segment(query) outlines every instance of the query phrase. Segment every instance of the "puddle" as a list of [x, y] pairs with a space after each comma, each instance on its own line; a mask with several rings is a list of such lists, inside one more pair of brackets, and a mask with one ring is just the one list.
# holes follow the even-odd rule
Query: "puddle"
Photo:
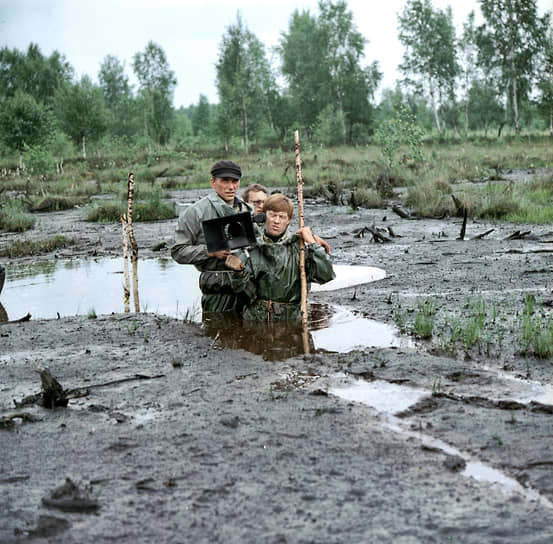
[[266, 360], [278, 361], [306, 353], [306, 343], [309, 353], [326, 352], [337, 352], [344, 353], [357, 349], [363, 349], [369, 347], [406, 347], [412, 345], [412, 339], [398, 337], [398, 331], [394, 327], [358, 316], [345, 309], [324, 304], [310, 303], [308, 309], [308, 333], [304, 334], [300, 324], [283, 322], [268, 323], [255, 321], [249, 322], [231, 315], [217, 314], [205, 319], [202, 324], [206, 335], [213, 338], [213, 347], [222, 348], [241, 349], [261, 355]]
[[[311, 332], [315, 348], [336, 352], [345, 352], [368, 347], [384, 348], [389, 347], [407, 348], [414, 347], [414, 341], [409, 337], [399, 336], [398, 329], [389, 325], [369, 319], [357, 316], [350, 311], [340, 307], [333, 307], [333, 313], [328, 318], [327, 328]], [[328, 329], [332, 330], [332, 334], [327, 333]]]
[[[7, 279], [0, 300], [7, 314], [6, 319], [17, 319], [30, 312], [33, 319], [95, 314], [123, 313], [125, 309], [123, 298], [124, 277], [123, 272], [124, 263], [122, 258], [82, 261], [59, 261], [7, 267]], [[402, 338], [395, 327], [358, 316], [345, 308], [309, 303], [309, 329], [307, 337], [296, 323], [247, 323], [233, 317], [222, 314], [205, 320], [203, 326], [206, 334], [214, 339], [214, 346], [245, 350], [262, 355], [269, 360], [281, 360], [305, 353], [307, 344], [310, 352], [324, 351], [343, 352], [370, 347], [409, 347], [413, 345], [411, 338]], [[180, 265], [169, 259], [138, 260], [138, 283], [140, 310], [178, 318], [185, 318], [201, 323], [201, 295], [198, 285], [199, 274], [194, 267]], [[385, 278], [385, 270], [373, 267], [335, 265], [337, 278], [323, 286], [313, 285], [313, 291], [345, 288]]]
[[[503, 371], [498, 371], [484, 366], [483, 369], [488, 370], [492, 372], [505, 383], [510, 385], [509, 391], [507, 395], [509, 400], [514, 400], [523, 403], [527, 403], [532, 401], [544, 404], [553, 405], [553, 384], [544, 384], [526, 379], [522, 379]], [[502, 396], [494, 400], [505, 400], [505, 396]]]
[[[123, 258], [86, 261], [74, 261], [39, 263], [28, 265], [6, 267], [7, 277], [0, 299], [9, 319], [17, 319], [29, 312], [34, 319], [82, 315], [88, 315], [93, 310], [97, 315], [124, 312], [123, 293]], [[168, 259], [138, 260], [138, 276], [141, 311], [150, 312], [181, 318], [197, 313], [199, 321], [200, 297], [198, 286], [198, 273], [194, 267], [179, 265]]]
[[378, 380], [368, 382], [361, 380], [353, 380], [343, 375], [335, 375], [334, 384], [328, 389], [328, 393], [348, 401], [359, 402], [368, 405], [386, 416], [382, 421], [383, 426], [407, 438], [414, 438], [422, 442], [425, 446], [441, 450], [447, 454], [458, 456], [464, 459], [466, 463], [465, 469], [459, 474], [484, 482], [499, 485], [502, 490], [508, 493], [517, 493], [531, 500], [553, 509], [553, 503], [531, 488], [524, 487], [515, 479], [492, 467], [472, 458], [469, 454], [463, 452], [441, 440], [407, 428], [405, 422], [392, 415], [396, 413], [405, 410], [426, 396], [430, 396], [430, 392], [419, 388], [398, 385]]
[[371, 282], [380, 280], [386, 278], [386, 272], [381, 268], [365, 266], [333, 265], [333, 268], [336, 275], [335, 279], [322, 285], [316, 284], [312, 284], [311, 289], [314, 292], [337, 290], [343, 288], [352, 287]]
[[379, 380], [368, 382], [361, 380], [352, 381], [348, 379], [345, 385], [339, 385], [330, 388], [328, 392], [345, 400], [359, 402], [368, 405], [381, 412], [392, 415], [398, 412], [406, 410], [411, 406], [429, 394], [427, 390], [408, 387], [389, 383], [385, 381]]

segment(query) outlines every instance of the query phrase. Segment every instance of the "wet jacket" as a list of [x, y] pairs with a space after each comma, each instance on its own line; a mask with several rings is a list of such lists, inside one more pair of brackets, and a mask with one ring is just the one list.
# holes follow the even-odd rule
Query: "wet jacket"
[[171, 249], [171, 256], [177, 263], [194, 265], [201, 272], [199, 282], [202, 293], [202, 311], [209, 312], [240, 311], [242, 306], [241, 295], [236, 292], [236, 280], [233, 275], [225, 265], [224, 260], [208, 256], [206, 242], [202, 226], [202, 221], [212, 219], [246, 211], [252, 211], [252, 207], [236, 197], [234, 207], [229, 205], [214, 192], [187, 208], [180, 213], [175, 234], [175, 244]]
[[[286, 233], [277, 243], [264, 235], [263, 241], [249, 251], [249, 256], [241, 257], [244, 261], [244, 269], [241, 275], [235, 274], [242, 279], [241, 291], [248, 302], [242, 313], [244, 320], [299, 320], [301, 316], [301, 281], [299, 265], [300, 257], [299, 235]], [[325, 283], [335, 278], [331, 262], [323, 247], [315, 243], [306, 245], [306, 274], [308, 282]]]

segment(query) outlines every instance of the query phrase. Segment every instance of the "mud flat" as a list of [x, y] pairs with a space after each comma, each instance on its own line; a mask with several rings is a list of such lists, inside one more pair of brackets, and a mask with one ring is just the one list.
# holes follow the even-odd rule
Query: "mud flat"
[[[445, 354], [442, 345], [415, 339], [413, 347], [356, 349], [347, 353], [319, 352], [271, 362], [245, 350], [224, 349], [198, 326], [159, 314], [130, 312], [96, 316], [66, 316], [0, 325], [0, 505], [2, 512], [0, 542], [375, 542], [382, 543], [449, 542], [551, 542], [553, 538], [552, 361], [520, 354], [516, 332], [505, 334], [500, 348], [464, 350]], [[460, 312], [469, 297], [477, 296], [515, 313], [523, 311], [525, 295], [532, 294], [546, 304], [551, 298], [550, 234], [546, 228], [468, 222], [466, 240], [457, 240], [461, 219], [413, 220], [399, 218], [391, 209], [353, 211], [311, 201], [306, 207], [306, 222], [330, 242], [336, 264], [375, 266], [386, 269], [386, 279], [356, 287], [312, 294], [314, 301], [339, 305], [382, 323], [394, 324], [397, 308], [413, 308], [419, 299], [433, 297], [441, 312]], [[27, 236], [44, 237], [62, 232], [76, 240], [70, 248], [32, 260], [111, 258], [120, 254], [120, 227], [113, 225], [90, 225], [82, 220], [82, 210], [37, 215], [37, 228]], [[173, 236], [174, 221], [135, 225], [141, 259], [166, 255]], [[47, 366], [71, 396], [67, 407], [51, 410], [23, 400], [41, 391], [37, 366]], [[375, 226], [397, 234], [389, 243], [377, 243], [364, 228]], [[533, 231], [533, 238], [505, 240], [516, 229]], [[187, 203], [200, 193], [174, 193], [174, 200]], [[17, 236], [1, 234], [0, 246]], [[482, 239], [470, 238], [490, 229], [494, 232]], [[13, 265], [31, 260], [3, 261], [8, 270]], [[23, 306], [11, 320], [27, 313]]]

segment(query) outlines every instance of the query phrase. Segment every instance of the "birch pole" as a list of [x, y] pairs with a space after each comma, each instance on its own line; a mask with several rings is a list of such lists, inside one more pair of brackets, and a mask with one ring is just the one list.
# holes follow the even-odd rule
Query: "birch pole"
[[[304, 349], [305, 353], [309, 353], [309, 345], [307, 333], [307, 283], [305, 259], [305, 244], [303, 238], [300, 237], [300, 265], [301, 299], [301, 320], [304, 337]], [[302, 229], [304, 225], [303, 178], [302, 179], [300, 152], [299, 132], [296, 130], [294, 135], [295, 137], [295, 159], [297, 183], [298, 213], [299, 228]]]
[[127, 218], [126, 214], [122, 214], [120, 218], [122, 225], [123, 251], [124, 277], [124, 284], [123, 288], [124, 298], [123, 297], [124, 305], [124, 312], [129, 313], [130, 309], [129, 305], [130, 297], [130, 291], [129, 268], [128, 262], [129, 258], [128, 251]]
[[139, 313], [140, 309], [138, 287], [138, 247], [134, 236], [133, 223], [133, 210], [134, 188], [134, 174], [129, 172], [128, 179], [128, 209], [127, 218], [129, 239], [130, 239], [132, 251], [133, 277], [133, 293], [135, 312]]

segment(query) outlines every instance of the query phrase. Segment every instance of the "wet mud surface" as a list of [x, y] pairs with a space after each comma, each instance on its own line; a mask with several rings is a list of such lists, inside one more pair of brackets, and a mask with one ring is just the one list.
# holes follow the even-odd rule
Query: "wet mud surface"
[[[0, 542], [375, 542], [382, 543], [505, 542], [547, 543], [553, 541], [553, 409], [551, 360], [520, 354], [518, 337], [509, 327], [501, 344], [482, 349], [446, 351], [439, 343], [416, 339], [412, 348], [365, 348], [346, 353], [320, 352], [267, 362], [260, 354], [226, 347], [198, 326], [153, 313], [83, 316], [0, 324], [0, 510]], [[441, 312], [459, 313], [471, 296], [520, 316], [527, 293], [546, 303], [552, 299], [551, 258], [553, 235], [548, 228], [468, 221], [466, 240], [458, 240], [462, 219], [403, 220], [390, 209], [353, 211], [310, 200], [306, 206], [306, 223], [331, 244], [334, 263], [384, 267], [387, 279], [353, 288], [311, 294], [314, 302], [339, 305], [382, 323], [394, 324], [398, 308], [412, 310], [418, 299], [433, 297]], [[42, 259], [89, 259], [121, 255], [121, 226], [84, 223], [83, 209], [38, 215], [35, 231], [24, 235], [0, 234], [0, 246], [20, 236], [42, 238], [62, 232], [76, 243], [57, 253], [1, 263], [5, 265]], [[386, 411], [333, 393], [343, 384], [383, 383], [423, 391], [422, 398], [406, 407]], [[168, 256], [175, 221], [134, 225], [141, 259]], [[67, 407], [50, 410], [27, 399], [41, 390], [38, 366], [48, 367], [70, 396]], [[473, 462], [503, 474], [508, 481], [487, 481], [464, 470]], [[389, 243], [377, 243], [365, 228], [374, 226], [396, 234]], [[202, 192], [174, 192], [177, 203], [194, 202]], [[519, 240], [505, 240], [516, 230], [533, 232]], [[494, 228], [482, 239], [471, 238]]]

